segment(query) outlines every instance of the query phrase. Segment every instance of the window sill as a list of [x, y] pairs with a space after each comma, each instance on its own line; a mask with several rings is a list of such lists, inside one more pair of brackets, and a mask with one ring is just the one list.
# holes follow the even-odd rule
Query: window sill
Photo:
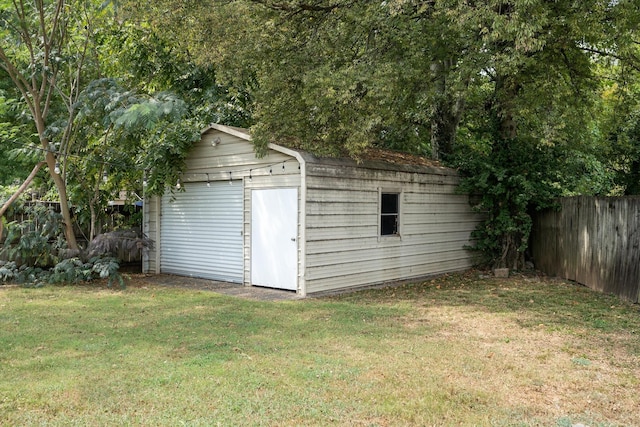
[[388, 235], [380, 235], [378, 236], [378, 240], [379, 242], [390, 241], [400, 241], [403, 239], [402, 238], [401, 234], [392, 234]]

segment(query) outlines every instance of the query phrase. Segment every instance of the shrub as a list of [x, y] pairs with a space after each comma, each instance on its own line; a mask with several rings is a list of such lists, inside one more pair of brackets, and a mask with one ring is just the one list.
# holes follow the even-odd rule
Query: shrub
[[23, 265], [19, 265], [12, 261], [10, 261], [1, 266], [0, 267], [0, 282], [10, 282], [32, 286], [41, 286], [46, 283], [49, 275], [48, 271], [38, 267]]
[[55, 284], [68, 283], [76, 283], [84, 281], [88, 281], [92, 279], [92, 271], [93, 265], [89, 263], [84, 263], [78, 258], [71, 258], [60, 261], [51, 271], [51, 275], [48, 282]]
[[30, 219], [19, 222], [13, 221], [6, 224], [6, 236], [2, 251], [9, 261], [14, 261], [18, 266], [27, 265], [34, 267], [46, 268], [57, 264], [59, 251], [65, 248], [66, 244], [63, 235], [63, 225], [61, 215], [49, 207], [42, 205], [35, 205], [24, 208]]
[[[1, 252], [10, 261], [0, 266], [0, 282], [11, 282], [32, 286], [39, 286], [45, 283], [60, 284], [87, 282], [96, 279], [108, 279], [107, 286], [110, 287], [117, 283], [121, 289], [125, 287], [124, 279], [118, 272], [120, 265], [118, 260], [108, 253], [122, 247], [131, 251], [139, 247], [148, 247], [147, 239], [138, 239], [135, 235], [107, 233], [108, 237], [101, 240], [87, 251], [75, 251], [74, 256], [66, 259], [59, 259], [72, 253], [66, 249], [62, 219], [61, 215], [45, 205], [24, 206], [25, 212], [30, 219], [20, 222], [12, 221], [7, 224], [7, 233]], [[85, 256], [93, 256], [87, 262]]]
[[0, 282], [7, 282], [14, 281], [16, 277], [18, 268], [15, 262], [11, 261], [4, 264], [0, 266]]
[[112, 287], [116, 281], [120, 288], [124, 288], [125, 284], [122, 276], [118, 271], [120, 266], [118, 260], [112, 257], [96, 257], [84, 263], [80, 258], [72, 258], [66, 259], [57, 264], [51, 271], [49, 278], [49, 283], [56, 284], [63, 284], [85, 282], [91, 281], [97, 279], [108, 279], [107, 287]]
[[124, 280], [122, 276], [119, 272], [119, 263], [117, 259], [113, 257], [106, 257], [104, 258], [92, 258], [91, 262], [93, 263], [92, 272], [97, 274], [102, 279], [108, 278], [107, 286], [110, 287], [117, 281], [121, 289], [125, 287]]
[[463, 177], [459, 190], [474, 196], [474, 209], [483, 214], [483, 220], [472, 234], [474, 244], [472, 248], [479, 252], [484, 263], [493, 267], [506, 267], [520, 270], [524, 265], [525, 259], [524, 255], [527, 248], [532, 225], [531, 213], [553, 205], [553, 199], [561, 193], [558, 183], [559, 165], [558, 156], [553, 147], [537, 146], [534, 142], [523, 139], [502, 140], [496, 139], [492, 148], [484, 152], [477, 150], [470, 150], [462, 154], [457, 160], [457, 165]]

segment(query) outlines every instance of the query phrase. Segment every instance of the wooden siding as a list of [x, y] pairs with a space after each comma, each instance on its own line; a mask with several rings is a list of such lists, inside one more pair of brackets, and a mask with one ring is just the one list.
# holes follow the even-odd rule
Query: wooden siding
[[[459, 177], [449, 169], [427, 168], [425, 173], [358, 166], [309, 162], [306, 166], [306, 255], [305, 280], [307, 293], [316, 293], [466, 269], [472, 265], [471, 256], [463, 247], [469, 244], [471, 231], [475, 229], [479, 219], [472, 212], [466, 196], [455, 194]], [[400, 236], [379, 236], [380, 209], [379, 204], [380, 191], [400, 191]]]
[[532, 251], [536, 267], [547, 274], [554, 275], [580, 283], [600, 292], [615, 294], [627, 300], [638, 302], [640, 298], [640, 197], [611, 198], [579, 196], [560, 200], [561, 210], [545, 210], [535, 216], [532, 237]]

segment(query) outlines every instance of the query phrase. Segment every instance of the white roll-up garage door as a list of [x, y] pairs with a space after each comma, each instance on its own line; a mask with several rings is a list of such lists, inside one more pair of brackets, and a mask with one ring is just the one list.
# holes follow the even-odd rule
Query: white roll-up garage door
[[241, 181], [233, 181], [232, 185], [226, 182], [212, 182], [208, 187], [206, 183], [185, 183], [185, 192], [175, 192], [172, 199], [171, 193], [163, 196], [162, 203], [160, 243], [161, 257], [161, 272], [216, 280], [243, 283], [243, 239], [242, 235], [243, 189]]

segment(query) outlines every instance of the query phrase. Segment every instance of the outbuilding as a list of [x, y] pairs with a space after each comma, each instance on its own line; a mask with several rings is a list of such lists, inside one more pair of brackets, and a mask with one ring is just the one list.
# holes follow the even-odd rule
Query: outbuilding
[[467, 269], [472, 265], [472, 255], [465, 249], [480, 218], [471, 210], [467, 196], [456, 192], [459, 178], [455, 170], [436, 165], [428, 159], [375, 149], [358, 162], [348, 159], [320, 158], [305, 152], [270, 143], [266, 157], [256, 157], [249, 132], [245, 129], [213, 124], [203, 131], [201, 140], [190, 150], [178, 190], [144, 200], [144, 231], [156, 244], [143, 258], [143, 271], [150, 273], [165, 273], [289, 290], [304, 295], [359, 287]]

